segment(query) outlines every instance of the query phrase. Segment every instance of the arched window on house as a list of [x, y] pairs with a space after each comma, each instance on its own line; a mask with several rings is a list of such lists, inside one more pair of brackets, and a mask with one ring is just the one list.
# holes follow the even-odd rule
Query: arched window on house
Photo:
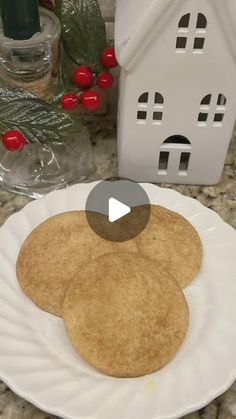
[[181, 19], [180, 19], [178, 27], [181, 28], [187, 28], [189, 27], [190, 19], [190, 13], [188, 13], [181, 17]]
[[204, 14], [199, 12], [197, 16], [197, 20], [195, 22], [191, 19], [191, 15], [189, 12], [181, 17], [178, 24], [176, 44], [176, 52], [181, 53], [185, 53], [187, 49], [188, 45], [188, 40], [189, 36], [194, 37], [193, 45], [190, 47], [193, 53], [202, 53], [204, 48], [205, 44], [207, 29], [207, 19]]
[[149, 95], [148, 92], [146, 92], [142, 94], [141, 95], [138, 100], [139, 103], [142, 104], [146, 105], [148, 103], [148, 99]]
[[223, 126], [223, 122], [225, 115], [227, 100], [224, 94], [219, 94], [217, 98], [216, 105], [216, 110], [214, 116], [214, 126], [219, 127]]
[[179, 21], [178, 26], [178, 30], [176, 42], [176, 51], [179, 52], [185, 52], [187, 46], [187, 42], [189, 33], [190, 15], [190, 13], [186, 13], [188, 14], [183, 15]]
[[155, 92], [154, 99], [154, 106], [152, 118], [154, 126], [155, 125], [160, 125], [162, 122], [163, 118], [164, 102], [164, 98], [162, 94], [158, 92]]
[[191, 145], [190, 141], [185, 137], [180, 135], [174, 135], [166, 139], [163, 143], [164, 144], [186, 144]]
[[222, 127], [226, 109], [227, 100], [225, 96], [221, 93], [217, 95], [209, 94], [208, 94], [201, 100], [200, 107], [200, 111], [198, 115], [198, 125], [203, 127], [208, 125], [209, 122], [211, 123], [212, 121], [208, 121], [211, 114], [212, 116], [212, 110], [213, 112], [213, 121], [213, 125], [217, 127]]
[[207, 29], [207, 20], [206, 16], [202, 13], [198, 13], [195, 31], [195, 35], [193, 47], [193, 52], [196, 53], [202, 53], [204, 48], [205, 44]]
[[145, 124], [147, 121], [148, 116], [148, 112], [152, 113], [152, 123], [155, 125], [159, 125], [162, 123], [163, 117], [164, 102], [164, 98], [162, 94], [158, 92], [154, 92], [154, 94], [152, 94], [148, 92], [144, 92], [139, 96], [138, 100], [137, 119], [137, 123], [141, 124]]
[[172, 171], [174, 170], [176, 173], [176, 175], [183, 176], [187, 175], [189, 168], [191, 153], [192, 148], [191, 143], [185, 136], [179, 135], [172, 135], [165, 140], [162, 144], [160, 150], [158, 168], [158, 174], [164, 176], [168, 174], [169, 164], [170, 158], [172, 158]]
[[201, 13], [198, 13], [197, 20], [196, 29], [206, 29], [207, 25], [207, 20], [205, 15]]
[[149, 94], [148, 92], [144, 92], [139, 96], [138, 101], [137, 120], [138, 123], [141, 124], [145, 124], [147, 119], [147, 112], [148, 106]]

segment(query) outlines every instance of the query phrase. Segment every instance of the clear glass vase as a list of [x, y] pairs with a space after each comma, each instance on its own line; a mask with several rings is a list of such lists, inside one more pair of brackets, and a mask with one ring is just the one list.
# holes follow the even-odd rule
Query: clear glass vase
[[69, 138], [65, 139], [64, 143], [60, 145], [40, 144], [26, 144], [20, 151], [7, 151], [1, 143], [0, 146], [0, 184], [3, 189], [14, 192], [34, 198], [39, 198], [53, 190], [60, 189], [85, 180], [94, 171], [94, 166], [92, 153], [88, 130], [84, 126], [78, 133]]

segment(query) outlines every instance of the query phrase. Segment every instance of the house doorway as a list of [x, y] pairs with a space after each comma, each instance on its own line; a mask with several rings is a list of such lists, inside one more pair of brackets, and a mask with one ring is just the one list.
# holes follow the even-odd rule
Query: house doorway
[[177, 178], [180, 176], [187, 176], [188, 174], [191, 155], [192, 148], [191, 143], [185, 136], [179, 135], [172, 135], [165, 140], [161, 146], [160, 150], [158, 168], [158, 175], [165, 176], [173, 178]]

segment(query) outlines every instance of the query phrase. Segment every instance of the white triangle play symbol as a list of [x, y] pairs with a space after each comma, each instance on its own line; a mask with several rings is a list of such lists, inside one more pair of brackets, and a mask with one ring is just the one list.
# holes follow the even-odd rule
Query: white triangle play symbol
[[109, 221], [112, 223], [123, 217], [131, 212], [131, 208], [118, 200], [114, 198], [110, 198], [109, 201]]

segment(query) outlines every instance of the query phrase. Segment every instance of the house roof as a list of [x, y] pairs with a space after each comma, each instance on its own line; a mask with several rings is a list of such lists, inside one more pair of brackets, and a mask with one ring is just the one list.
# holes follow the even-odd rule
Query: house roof
[[[128, 71], [132, 69], [142, 57], [153, 39], [168, 26], [168, 21], [172, 19], [173, 14], [178, 14], [178, 10], [183, 8], [184, 4], [189, 0], [116, 0], [115, 44], [116, 48], [116, 53], [119, 64]], [[227, 43], [236, 65], [236, 0], [204, 0], [212, 9], [220, 26], [222, 29], [222, 33]]]

